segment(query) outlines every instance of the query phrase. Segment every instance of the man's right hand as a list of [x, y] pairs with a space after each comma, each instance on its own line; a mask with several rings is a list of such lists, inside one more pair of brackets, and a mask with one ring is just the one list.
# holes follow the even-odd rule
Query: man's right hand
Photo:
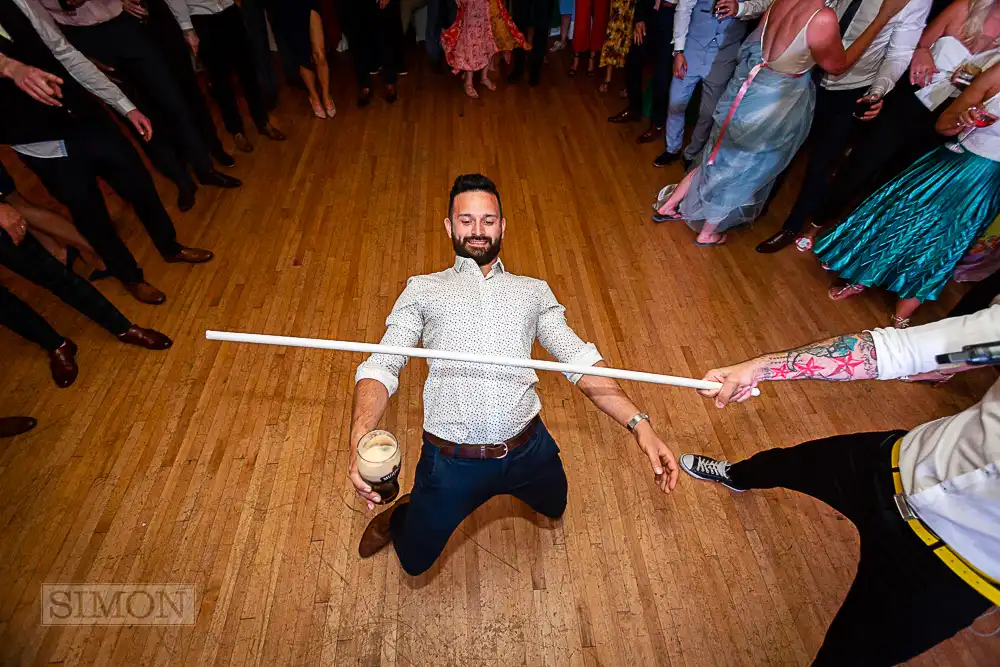
[[122, 0], [122, 5], [124, 10], [139, 20], [145, 20], [148, 16], [148, 12], [143, 5], [142, 0]]
[[0, 203], [0, 226], [12, 239], [14, 245], [18, 245], [22, 242], [27, 231], [27, 224], [23, 217], [13, 206], [4, 203]]
[[4, 65], [0, 73], [10, 79], [23, 91], [37, 101], [50, 106], [62, 106], [61, 100], [62, 92], [60, 86], [64, 83], [61, 78], [34, 67], [26, 65], [16, 60], [7, 58], [3, 59]]
[[646, 27], [644, 22], [640, 21], [635, 23], [634, 28], [634, 33], [633, 37], [635, 45], [641, 45], [643, 41], [646, 34]]
[[370, 486], [360, 475], [357, 464], [357, 443], [352, 440], [351, 445], [351, 453], [348, 479], [354, 487], [357, 496], [366, 501], [367, 510], [373, 510], [376, 503], [380, 502], [381, 498], [377, 493], [373, 492]]
[[715, 399], [716, 407], [721, 408], [732, 402], [744, 402], [752, 396], [752, 391], [764, 378], [764, 365], [761, 359], [752, 359], [737, 365], [711, 370], [705, 375], [704, 380], [721, 383], [722, 387], [718, 389], [704, 390], [697, 390], [700, 395]]
[[723, 19], [738, 16], [739, 4], [737, 0], [717, 0], [714, 9], [715, 14], [718, 19]]
[[683, 53], [678, 53], [674, 56], [673, 69], [673, 76], [679, 79], [683, 79], [687, 71], [687, 62]]

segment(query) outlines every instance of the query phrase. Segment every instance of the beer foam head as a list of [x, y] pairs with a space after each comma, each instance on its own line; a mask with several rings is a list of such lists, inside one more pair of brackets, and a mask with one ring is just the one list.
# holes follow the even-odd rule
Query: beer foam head
[[360, 475], [369, 480], [378, 480], [389, 474], [400, 465], [401, 455], [396, 438], [390, 433], [386, 431], [374, 431], [365, 435], [358, 444], [358, 467]]

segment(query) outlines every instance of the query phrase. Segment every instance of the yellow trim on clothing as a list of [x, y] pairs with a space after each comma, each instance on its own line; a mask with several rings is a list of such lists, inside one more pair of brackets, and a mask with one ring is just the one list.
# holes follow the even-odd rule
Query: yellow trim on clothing
[[[968, 562], [941, 540], [917, 518], [905, 520], [918, 537], [931, 548], [934, 554], [940, 558], [945, 565], [964, 581], [989, 600], [996, 605], [1000, 605], [1000, 583], [981, 572]], [[895, 493], [904, 494], [901, 475], [898, 469], [901, 445], [901, 439], [894, 444], [891, 455], [892, 474]]]

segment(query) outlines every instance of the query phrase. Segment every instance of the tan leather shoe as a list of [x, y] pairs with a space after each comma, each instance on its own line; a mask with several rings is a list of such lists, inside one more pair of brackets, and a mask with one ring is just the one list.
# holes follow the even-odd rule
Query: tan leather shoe
[[136, 325], [132, 325], [127, 331], [117, 336], [124, 343], [138, 346], [151, 350], [166, 350], [172, 346], [172, 342], [170, 338], [163, 334], [157, 331], [140, 327]]
[[66, 338], [61, 346], [53, 351], [49, 352], [51, 376], [58, 387], [63, 388], [69, 387], [76, 379], [78, 375], [78, 367], [75, 358], [77, 347], [73, 341]]
[[268, 123], [259, 129], [260, 134], [274, 141], [282, 141], [286, 140], [286, 136], [279, 130], [269, 123]]
[[370, 521], [361, 538], [358, 550], [361, 558], [367, 558], [373, 555], [389, 544], [392, 540], [390, 526], [390, 519], [393, 512], [400, 507], [409, 503], [410, 494], [404, 494], [388, 509], [377, 515]]
[[211, 251], [202, 249], [184, 247], [180, 252], [172, 256], [164, 257], [164, 261], [171, 263], [189, 263], [193, 264], [209, 262], [215, 256]]
[[245, 134], [241, 133], [237, 133], [233, 135], [234, 146], [240, 151], [246, 153], [251, 153], [254, 149], [252, 144]]
[[124, 283], [124, 287], [132, 294], [135, 299], [143, 303], [154, 305], [158, 305], [166, 302], [166, 295], [155, 287], [144, 281], [130, 283]]

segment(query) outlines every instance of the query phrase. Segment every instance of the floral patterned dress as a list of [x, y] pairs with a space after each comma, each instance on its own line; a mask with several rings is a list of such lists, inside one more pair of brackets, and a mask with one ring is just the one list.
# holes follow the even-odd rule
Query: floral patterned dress
[[636, 0], [612, 0], [606, 39], [601, 51], [600, 67], [612, 66], [618, 68], [624, 67], [626, 57], [633, 42], [633, 19]]
[[465, 0], [460, 3], [455, 23], [441, 34], [441, 41], [447, 61], [453, 71], [477, 71], [488, 67], [491, 59], [497, 52], [528, 47], [522, 34], [518, 31], [506, 10], [499, 0]]

